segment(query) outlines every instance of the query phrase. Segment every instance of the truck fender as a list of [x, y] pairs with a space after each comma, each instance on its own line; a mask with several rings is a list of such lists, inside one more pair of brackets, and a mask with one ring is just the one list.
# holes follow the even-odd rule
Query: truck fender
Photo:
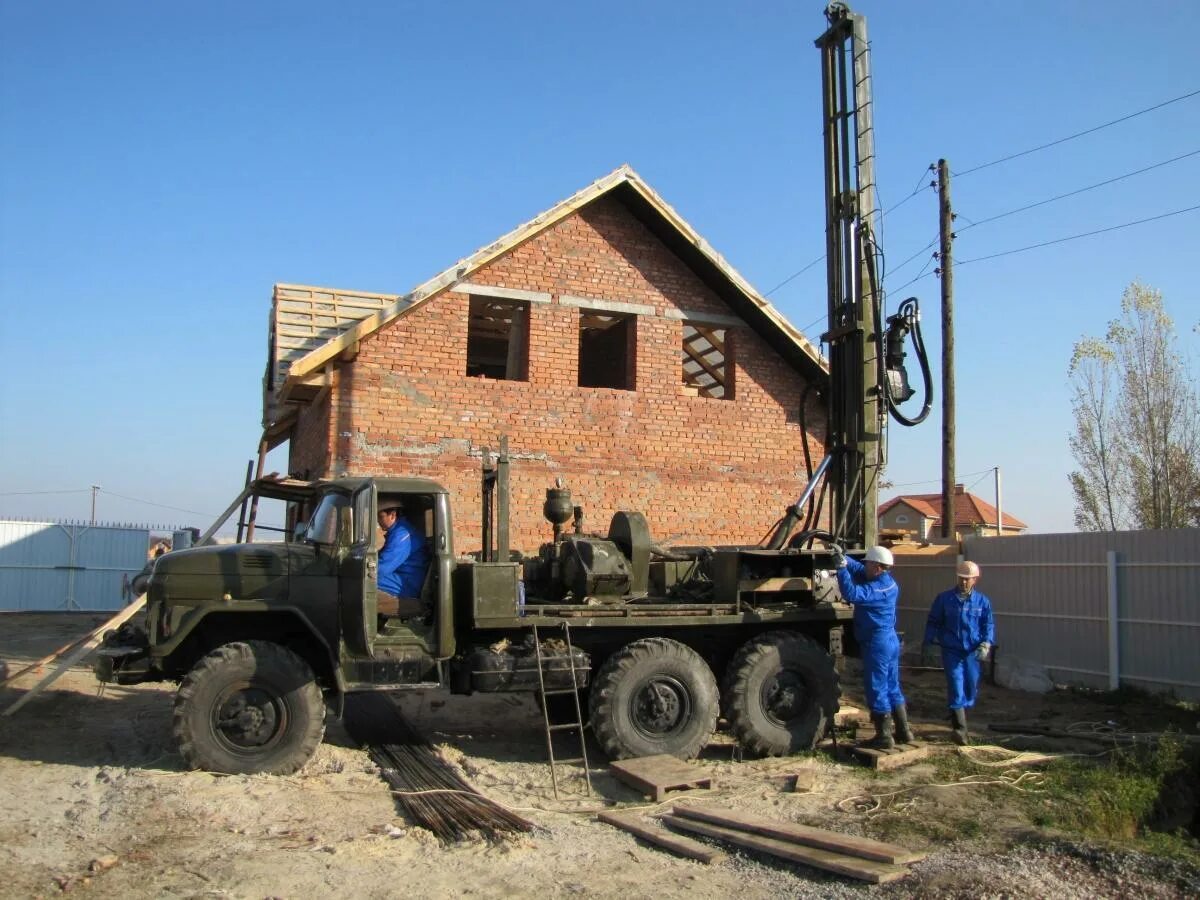
[[[336, 651], [308, 616], [299, 608], [292, 606], [269, 606], [262, 601], [247, 600], [225, 602], [198, 607], [183, 617], [179, 627], [168, 639], [157, 645], [155, 655], [163, 659], [164, 667], [169, 658], [181, 650], [198, 649], [201, 657], [213, 648], [214, 641], [201, 639], [202, 632], [228, 630], [230, 640], [260, 639], [280, 643], [278, 623], [288, 620], [312, 642], [317, 658], [311, 658], [314, 653], [302, 653], [320, 676], [331, 682], [339, 695], [346, 691], [345, 679], [338, 664]], [[188, 660], [188, 668], [196, 660]], [[226, 623], [231, 623], [231, 627], [223, 628]], [[216, 646], [226, 641], [215, 641]]]

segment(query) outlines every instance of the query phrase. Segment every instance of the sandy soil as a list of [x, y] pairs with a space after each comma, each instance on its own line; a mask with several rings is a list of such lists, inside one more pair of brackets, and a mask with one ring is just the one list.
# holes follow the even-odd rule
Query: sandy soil
[[[931, 818], [968, 810], [987, 826], [969, 842], [913, 837], [904, 843], [930, 854], [905, 881], [875, 888], [764, 857], [734, 852], [715, 867], [678, 859], [595, 820], [593, 812], [615, 804], [663, 812], [610, 776], [599, 749], [592, 745], [594, 797], [584, 797], [581, 779], [570, 779], [560, 799], [554, 799], [538, 712], [525, 696], [409, 696], [400, 701], [405, 714], [484, 794], [527, 815], [538, 827], [534, 833], [497, 844], [478, 840], [446, 846], [403, 816], [365, 753], [332, 718], [326, 741], [310, 764], [295, 777], [221, 776], [185, 771], [169, 740], [172, 691], [156, 686], [109, 688], [101, 695], [89, 671], [80, 666], [0, 726], [0, 896], [199, 897], [587, 896], [592, 897], [838, 897], [867, 893], [894, 896], [1046, 897], [1195, 896], [1200, 889], [1200, 872], [1141, 856], [1069, 844], [1021, 843], [1029, 827], [1000, 794], [969, 787], [934, 788], [935, 767], [925, 763], [881, 777], [826, 756], [737, 762], [730, 741], [720, 735], [698, 763], [715, 782], [715, 790], [677, 795], [679, 802], [715, 801], [747, 812], [860, 834], [873, 834], [872, 814], [842, 800], [904, 790], [901, 815]], [[88, 616], [6, 614], [0, 620], [0, 656], [13, 670], [87, 630]], [[1033, 696], [986, 687], [977, 718], [1085, 720], [1106, 715], [1104, 708], [1085, 709], [1076, 695]], [[939, 673], [910, 671], [905, 677], [918, 736], [948, 752]], [[811, 770], [813, 791], [793, 793], [788, 775]], [[7, 707], [31, 684], [26, 679], [0, 692], [0, 705]], [[859, 695], [848, 672], [848, 702]]]

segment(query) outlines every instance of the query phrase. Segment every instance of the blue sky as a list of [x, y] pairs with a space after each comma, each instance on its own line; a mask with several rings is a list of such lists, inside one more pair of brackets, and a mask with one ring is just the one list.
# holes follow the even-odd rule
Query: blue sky
[[[271, 285], [281, 281], [400, 293], [627, 161], [760, 290], [769, 291], [824, 251], [818, 55], [811, 42], [824, 28], [821, 3], [302, 3], [0, 2], [0, 354], [0, 516], [88, 516], [92, 484], [100, 484], [99, 519], [204, 525], [237, 491], [258, 440]], [[884, 209], [908, 197], [928, 164], [944, 156], [957, 173], [1200, 89], [1200, 5], [1188, 2], [864, 2], [873, 46], [879, 190]], [[1004, 507], [1040, 531], [1072, 530], [1067, 369], [1072, 345], [1082, 334], [1100, 334], [1135, 278], [1161, 289], [1194, 364], [1200, 342], [1200, 302], [1194, 273], [1200, 210], [1138, 226], [956, 269], [959, 479], [991, 500], [993, 466], [1003, 471]], [[1200, 149], [1199, 95], [1062, 145], [952, 180], [959, 226]], [[960, 261], [1200, 205], [1200, 155], [1094, 191], [965, 231], [954, 248]], [[919, 429], [892, 428], [889, 477], [910, 493], [940, 490], [940, 422], [936, 414]], [[923, 190], [886, 217], [882, 241], [893, 269], [937, 232], [935, 194]], [[824, 265], [817, 265], [770, 295], [784, 315], [815, 338], [824, 322]], [[938, 282], [929, 274], [890, 298], [921, 297], [930, 352], [938, 359]], [[921, 272], [921, 255], [887, 280], [893, 290]]]

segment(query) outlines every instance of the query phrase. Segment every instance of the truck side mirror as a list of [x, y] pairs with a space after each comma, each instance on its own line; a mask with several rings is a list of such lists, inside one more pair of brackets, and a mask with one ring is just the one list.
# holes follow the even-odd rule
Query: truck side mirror
[[294, 532], [294, 541], [299, 542], [304, 541], [307, 533], [307, 523], [300, 522], [295, 525]]

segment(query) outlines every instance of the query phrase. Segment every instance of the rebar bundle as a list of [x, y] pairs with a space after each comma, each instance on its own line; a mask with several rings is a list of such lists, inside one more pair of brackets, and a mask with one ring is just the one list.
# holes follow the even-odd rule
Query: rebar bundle
[[404, 721], [397, 712], [403, 743], [372, 744], [368, 749], [372, 760], [380, 767], [382, 776], [389, 785], [399, 805], [410, 817], [443, 840], [460, 840], [474, 831], [491, 840], [497, 840], [508, 834], [531, 831], [534, 827], [532, 823], [484, 796], [451, 769], [448, 763]]

